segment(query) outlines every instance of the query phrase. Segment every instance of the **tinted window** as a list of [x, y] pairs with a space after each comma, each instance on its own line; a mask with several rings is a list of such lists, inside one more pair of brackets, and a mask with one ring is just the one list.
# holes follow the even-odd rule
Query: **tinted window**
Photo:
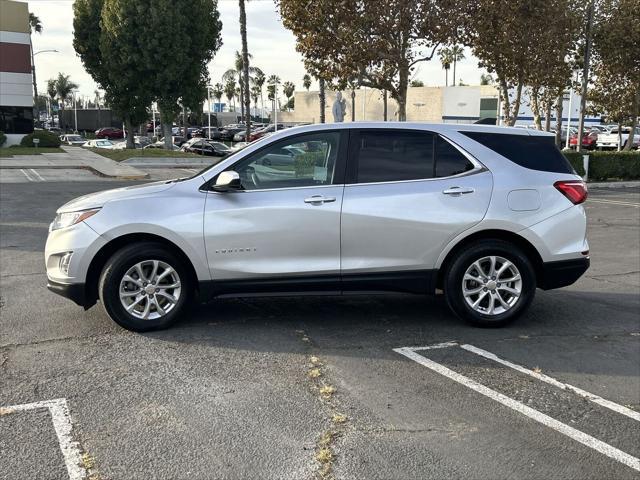
[[278, 142], [255, 153], [237, 163], [232, 167], [240, 176], [242, 187], [247, 190], [300, 187], [332, 184], [334, 169], [337, 158], [340, 134], [336, 132], [323, 132], [297, 136]]
[[473, 165], [460, 151], [447, 141], [440, 137], [437, 136], [435, 153], [436, 161], [436, 177], [446, 177], [460, 174], [473, 169]]
[[535, 170], [571, 174], [575, 173], [572, 167], [555, 145], [553, 137], [541, 136], [518, 135], [497, 133], [475, 132], [460, 132], [463, 134], [523, 167]]
[[386, 130], [364, 130], [357, 134], [351, 145], [352, 158], [357, 166], [357, 183], [363, 183], [410, 180], [432, 178], [434, 174], [433, 152], [434, 148], [434, 135], [430, 133]]

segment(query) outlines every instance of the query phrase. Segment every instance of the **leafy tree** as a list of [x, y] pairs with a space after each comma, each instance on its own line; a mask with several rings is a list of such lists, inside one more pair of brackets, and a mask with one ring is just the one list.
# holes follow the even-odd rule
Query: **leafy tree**
[[309, 74], [305, 74], [302, 79], [304, 89], [305, 88], [308, 92], [310, 88], [312, 83], [311, 77]]
[[489, 74], [482, 73], [480, 79], [480, 85], [490, 85], [494, 84], [494, 78]]
[[[595, 80], [594, 87], [588, 96], [597, 108], [619, 124], [629, 122], [633, 132], [637, 124], [640, 113], [640, 56], [637, 49], [640, 44], [640, 24], [636, 19], [640, 3], [636, 0], [602, 0], [599, 6], [598, 19], [594, 29], [593, 40], [594, 54], [593, 59]], [[628, 137], [624, 150], [630, 150], [633, 142], [633, 133]]]
[[564, 60], [573, 45], [575, 22], [573, 15], [576, 0], [556, 0], [552, 2], [532, 2], [528, 0], [479, 0], [462, 4], [458, 13], [462, 21], [462, 42], [471, 47], [473, 52], [480, 60], [480, 66], [495, 74], [500, 92], [504, 120], [508, 126], [516, 123], [524, 86], [533, 82], [537, 74], [546, 75], [548, 69], [553, 71], [549, 82], [556, 93], [566, 85], [570, 72]]
[[425, 86], [423, 81], [419, 80], [412, 80], [410, 83], [410, 87], [423, 87]]
[[406, 121], [406, 98], [410, 75], [418, 63], [432, 58], [439, 43], [448, 39], [452, 33], [453, 9], [448, 7], [450, 0], [379, 0], [375, 2], [363, 0], [279, 0], [280, 13], [285, 27], [291, 30], [297, 38], [297, 49], [303, 56], [306, 69], [314, 75], [334, 83], [356, 78], [359, 85], [388, 91], [399, 104], [398, 119]]
[[293, 102], [291, 102], [291, 98], [293, 97], [295, 90], [295, 86], [292, 82], [288, 81], [283, 83], [283, 92], [287, 99], [287, 106], [290, 111], [289, 104]]

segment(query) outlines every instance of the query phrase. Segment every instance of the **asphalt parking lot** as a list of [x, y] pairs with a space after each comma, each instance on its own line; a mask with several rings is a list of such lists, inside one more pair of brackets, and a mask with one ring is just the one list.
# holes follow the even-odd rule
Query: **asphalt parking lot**
[[567, 289], [539, 292], [528, 315], [507, 328], [490, 330], [471, 327], [451, 316], [442, 299], [400, 295], [234, 299], [217, 300], [198, 308], [193, 315], [171, 330], [146, 334], [127, 333], [109, 320], [99, 304], [87, 312], [47, 290], [42, 256], [47, 229], [57, 207], [75, 196], [132, 183], [83, 176], [82, 181], [65, 181], [40, 171], [44, 182], [19, 178], [0, 174], [0, 479], [48, 478], [141, 479], [275, 478], [408, 479], [427, 478], [638, 479], [640, 462], [640, 189], [593, 189], [587, 205], [592, 267], [580, 281]]

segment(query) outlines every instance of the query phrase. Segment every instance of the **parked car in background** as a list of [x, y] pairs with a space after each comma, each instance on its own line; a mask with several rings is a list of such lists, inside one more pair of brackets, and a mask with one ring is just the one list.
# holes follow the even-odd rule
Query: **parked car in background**
[[93, 139], [86, 142], [81, 146], [89, 148], [94, 148], [113, 149], [115, 145], [114, 143], [107, 139]]
[[[596, 146], [600, 149], [618, 149], [620, 143], [622, 149], [626, 144], [630, 134], [631, 134], [631, 127], [622, 127], [621, 131], [617, 126], [612, 128], [609, 133], [602, 133], [598, 135]], [[633, 137], [633, 141], [632, 148], [638, 149], [640, 142], [640, 128], [636, 128]]]
[[209, 139], [216, 140], [220, 139], [221, 137], [220, 129], [217, 127], [211, 126], [213, 127], [202, 127], [202, 136]]
[[[267, 126], [252, 133], [249, 138], [249, 141], [252, 142], [268, 134], [276, 132], [275, 124], [271, 124]], [[282, 124], [278, 124], [277, 130], [279, 131], [285, 128]]]
[[227, 127], [223, 127], [220, 131], [220, 138], [221, 140], [232, 141], [235, 134], [236, 134], [243, 130], [244, 127], [234, 126], [225, 126]]
[[232, 152], [230, 148], [224, 144], [219, 142], [213, 142], [201, 138], [191, 140], [183, 145], [181, 149], [183, 151], [208, 156], [224, 156], [228, 155]]
[[63, 144], [67, 145], [76, 146], [83, 146], [88, 140], [77, 134], [66, 134], [64, 135], [60, 135], [60, 140]]
[[[582, 141], [582, 148], [589, 150], [592, 150], [596, 148], [596, 144], [599, 133], [599, 130], [596, 129], [592, 130], [583, 132]], [[569, 144], [570, 148], [576, 148], [578, 143], [578, 137], [577, 132], [569, 136]]]
[[[158, 141], [145, 146], [144, 145], [143, 149], [165, 149], [165, 146], [164, 141]], [[174, 151], [179, 151], [180, 149], [181, 148], [174, 144], [172, 146]]]
[[104, 127], [95, 131], [96, 138], [113, 139], [120, 139], [124, 138], [124, 132], [122, 129], [111, 127]]

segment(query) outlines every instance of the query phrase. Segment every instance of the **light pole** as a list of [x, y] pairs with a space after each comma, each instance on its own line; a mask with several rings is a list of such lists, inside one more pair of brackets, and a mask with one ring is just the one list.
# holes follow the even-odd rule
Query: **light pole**
[[207, 85], [207, 90], [208, 110], [208, 131], [207, 138], [211, 140], [211, 105], [210, 92], [212, 87], [211, 85]]
[[37, 107], [38, 97], [35, 66], [35, 56], [41, 53], [47, 53], [49, 52], [54, 53], [58, 53], [58, 50], [54, 49], [48, 49], [42, 50], [35, 52], [34, 53], [32, 49], [32, 78], [34, 90], [34, 111], [38, 113], [39, 118], [39, 111]]
[[73, 96], [74, 110], [74, 124], [75, 128], [74, 129], [74, 133], [78, 133], [77, 124], [77, 104], [76, 95], [77, 91], [75, 90], [72, 91]]
[[[573, 89], [573, 85], [570, 85], [569, 108], [567, 126], [567, 135], [565, 148], [568, 149], [570, 148], [570, 133], [572, 114]], [[579, 70], [575, 69], [575, 79], [577, 84]]]

